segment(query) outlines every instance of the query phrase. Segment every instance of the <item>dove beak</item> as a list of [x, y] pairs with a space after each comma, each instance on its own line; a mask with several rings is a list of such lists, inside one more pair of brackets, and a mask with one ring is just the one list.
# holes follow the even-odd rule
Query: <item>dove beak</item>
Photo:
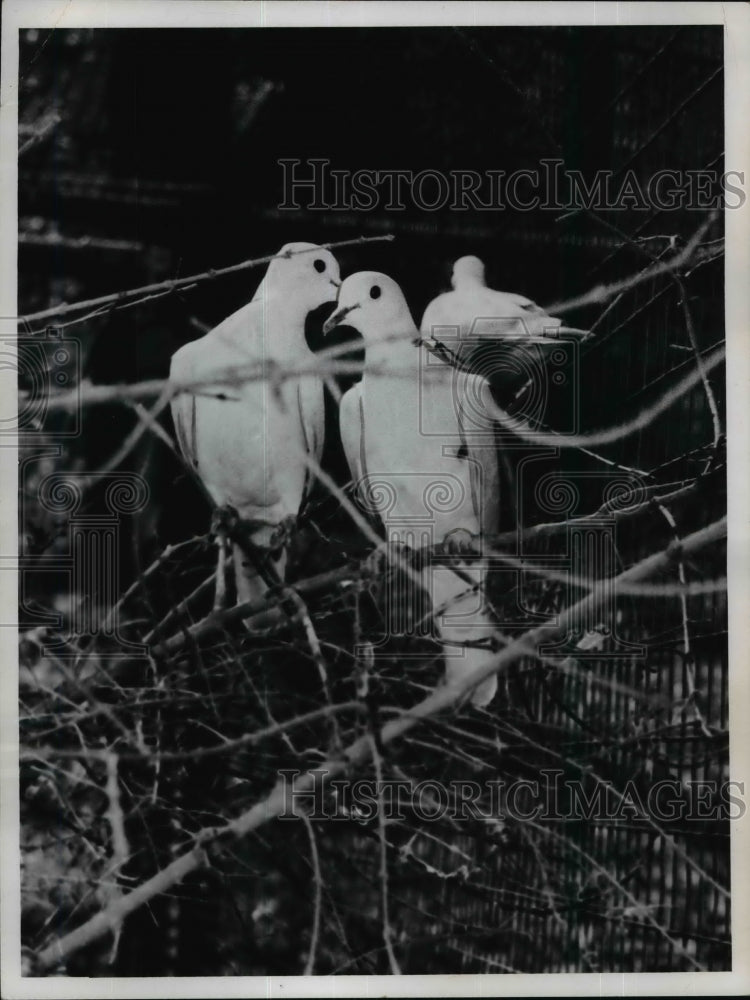
[[336, 326], [340, 325], [348, 314], [359, 306], [356, 304], [349, 306], [341, 307], [332, 314], [325, 323], [323, 327], [323, 334], [326, 335], [330, 333]]
[[337, 289], [339, 289], [341, 285], [341, 282], [331, 278], [330, 281], [331, 285], [332, 285]]

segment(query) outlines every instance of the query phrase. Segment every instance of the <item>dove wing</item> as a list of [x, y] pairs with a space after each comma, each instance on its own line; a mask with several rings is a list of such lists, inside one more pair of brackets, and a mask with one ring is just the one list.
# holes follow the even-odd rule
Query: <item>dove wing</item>
[[[499, 524], [500, 508], [500, 473], [497, 448], [494, 437], [494, 423], [486, 407], [481, 405], [482, 398], [492, 401], [490, 385], [482, 376], [467, 373], [460, 376], [464, 384], [459, 386], [458, 401], [458, 422], [462, 445], [469, 460], [472, 499], [474, 510], [482, 535], [495, 533]], [[474, 401], [469, 409], [466, 402], [470, 400]]]
[[511, 302], [519, 306], [525, 311], [537, 314], [545, 314], [545, 310], [533, 301], [524, 296], [517, 293], [507, 292], [497, 292], [496, 294], [503, 296]]
[[363, 447], [363, 424], [361, 382], [352, 386], [342, 397], [339, 411], [340, 431], [343, 448], [352, 478], [356, 485], [364, 474]]
[[[308, 456], [319, 464], [322, 456], [323, 451], [325, 428], [325, 404], [323, 384], [318, 377], [307, 377], [300, 380], [297, 384], [297, 392], [298, 410], [305, 450]], [[308, 473], [304, 487], [304, 498], [308, 495], [314, 482], [314, 477], [308, 468]]]
[[[181, 380], [206, 383], [204, 395], [180, 394], [173, 403], [172, 410], [180, 448], [218, 504], [230, 503], [245, 517], [276, 523], [298, 512], [308, 474], [300, 452], [305, 450], [317, 458], [322, 448], [324, 412], [321, 381], [312, 377], [283, 381], [279, 387], [260, 377], [230, 384], [220, 381], [228, 374], [250, 370], [265, 360], [273, 360], [273, 350], [280, 333], [272, 301], [254, 300], [228, 318], [203, 338], [185, 346], [173, 357], [172, 376]], [[303, 329], [299, 330], [300, 352], [306, 352]], [[210, 384], [213, 377], [219, 379], [215, 385]]]
[[428, 304], [423, 315], [420, 328], [422, 334], [429, 335], [434, 327], [460, 325], [462, 318], [457, 316], [454, 304], [455, 292], [447, 292], [439, 295]]
[[[178, 444], [181, 452], [187, 463], [193, 468], [197, 468], [197, 457], [195, 436], [196, 432], [195, 421], [195, 396], [189, 393], [180, 393], [171, 400], [171, 411]], [[170, 368], [169, 379], [174, 382], [187, 383], [193, 381], [191, 350], [192, 344], [188, 344], [176, 352], [172, 359]]]

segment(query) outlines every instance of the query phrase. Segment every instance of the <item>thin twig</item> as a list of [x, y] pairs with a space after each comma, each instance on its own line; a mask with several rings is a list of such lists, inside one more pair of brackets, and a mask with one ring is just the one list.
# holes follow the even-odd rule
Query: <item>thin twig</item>
[[627, 291], [655, 278], [678, 270], [683, 267], [691, 260], [701, 241], [721, 213], [714, 208], [680, 252], [665, 262], [655, 264], [630, 277], [605, 285], [601, 284], [576, 297], [550, 304], [544, 310], [550, 315], [561, 315], [591, 305], [603, 303], [625, 291]]
[[712, 453], [707, 459], [704, 471], [708, 469], [715, 457], [722, 434], [721, 421], [717, 402], [708, 378], [708, 375], [701, 351], [698, 344], [691, 310], [689, 304], [687, 293], [684, 283], [678, 275], [672, 274], [672, 279], [678, 287], [680, 294], [680, 305], [683, 311], [686, 329], [695, 360], [696, 366], [700, 374], [712, 420], [713, 428]]
[[[239, 839], [288, 810], [295, 812], [295, 795], [313, 790], [321, 779], [325, 782], [364, 763], [372, 754], [372, 738], [369, 732], [351, 744], [344, 755], [300, 776], [289, 785], [281, 780], [267, 796], [235, 819], [218, 828], [206, 828], [196, 837], [195, 846], [128, 894], [111, 904], [80, 926], [43, 949], [37, 956], [37, 968], [41, 971], [50, 969], [63, 962], [72, 954], [106, 934], [142, 905], [181, 882], [189, 873], [207, 864], [206, 844], [226, 838]], [[527, 632], [486, 663], [448, 685], [441, 686], [410, 710], [384, 725], [380, 733], [380, 742], [384, 745], [402, 737], [422, 721], [460, 703], [468, 693], [489, 676], [508, 667], [524, 655], [529, 646], [535, 648], [564, 634], [570, 625], [606, 602], [605, 588], [600, 588], [551, 620]], [[620, 575], [623, 579], [631, 581], [644, 579], [668, 567], [678, 554], [691, 555], [726, 537], [726, 517], [684, 538], [680, 544], [649, 556]], [[715, 883], [718, 892], [727, 897], [727, 890]]]
[[316, 836], [311, 820], [305, 811], [301, 810], [300, 815], [306, 830], [309, 841], [315, 891], [313, 919], [309, 949], [303, 975], [308, 976], [313, 976], [318, 949], [322, 904], [323, 884], [321, 868]]
[[[306, 605], [300, 594], [292, 586], [288, 586], [283, 589], [283, 596], [290, 600], [304, 629], [311, 655], [318, 671], [326, 703], [330, 708], [333, 704], [325, 659], [322, 652], [320, 641], [316, 632]], [[332, 711], [329, 717], [331, 728], [332, 745], [331, 750], [335, 752], [341, 749], [342, 744], [336, 714]]]
[[[681, 584], [685, 589], [679, 596], [681, 609], [683, 640], [683, 662], [688, 688], [688, 694], [687, 703], [691, 706], [702, 731], [707, 737], [712, 738], [712, 734], [696, 701], [696, 693], [693, 665], [693, 657], [690, 637], [687, 598], [689, 591], [686, 582], [685, 566], [683, 558], [680, 556], [677, 563], [678, 577]], [[680, 537], [674, 517], [669, 509], [662, 504], [657, 504], [658, 508], [671, 528], [674, 540], [679, 544]]]
[[703, 367], [690, 373], [674, 386], [668, 390], [654, 403], [642, 409], [635, 417], [609, 428], [587, 434], [549, 434], [535, 430], [532, 426], [523, 421], [508, 416], [503, 410], [487, 399], [486, 406], [488, 411], [495, 420], [522, 440], [526, 440], [540, 447], [544, 446], [572, 448], [588, 447], [614, 443], [648, 426], [655, 418], [668, 409], [683, 396], [704, 379], [706, 374], [715, 368], [724, 360], [726, 352], [725, 347], [721, 346], [706, 360]]
[[34, 130], [30, 136], [18, 150], [18, 157], [21, 157], [32, 148], [50, 136], [54, 128], [62, 121], [62, 117], [57, 111], [53, 111], [47, 117], [42, 120], [41, 124], [34, 126]]
[[[325, 718], [332, 713], [359, 712], [364, 711], [362, 703], [356, 700], [330, 705], [304, 713], [284, 722], [274, 724], [213, 746], [195, 748], [183, 751], [169, 751], [153, 752], [143, 747], [136, 751], [124, 751], [117, 754], [121, 761], [142, 760], [168, 762], [187, 760], [194, 760], [231, 752], [235, 750], [257, 745], [265, 740], [279, 736], [321, 718]], [[78, 759], [97, 760], [107, 760], [110, 751], [87, 747], [77, 749], [48, 747], [39, 749], [21, 751], [20, 760]]]
[[[112, 850], [112, 872], [116, 874], [107, 891], [110, 901], [114, 902], [120, 899], [122, 890], [115, 876], [120, 873], [130, 857], [130, 849], [125, 829], [125, 824], [120, 797], [118, 774], [118, 757], [116, 753], [109, 751], [106, 757], [107, 780], [106, 789], [108, 804], [106, 817], [110, 827]], [[109, 958], [110, 965], [115, 961], [121, 934], [121, 925], [113, 926], [113, 940]]]
[[[100, 476], [117, 469], [131, 453], [144, 434], [149, 430], [155, 431], [156, 420], [169, 404], [172, 397], [172, 393], [169, 387], [165, 387], [150, 411], [140, 406], [139, 418], [136, 425], [130, 432], [115, 453], [96, 471], [95, 475]], [[131, 402], [131, 405], [139, 406], [139, 404]]]
[[261, 266], [277, 259], [285, 259], [296, 255], [315, 252], [321, 249], [335, 249], [347, 246], [367, 244], [373, 242], [391, 241], [395, 238], [391, 233], [368, 237], [360, 237], [318, 245], [308, 249], [289, 251], [267, 255], [222, 268], [210, 270], [182, 278], [167, 280], [74, 303], [62, 303], [47, 309], [27, 314], [18, 318], [18, 322], [26, 324], [40, 320], [44, 320], [78, 311], [126, 301], [130, 299], [164, 291], [171, 292], [209, 280]]
[[390, 921], [389, 909], [387, 837], [386, 832], [386, 820], [383, 796], [384, 781], [383, 776], [382, 758], [377, 743], [377, 737], [370, 733], [368, 737], [376, 776], [378, 833], [380, 850], [380, 864], [381, 916], [383, 940], [392, 975], [402, 975], [401, 970], [393, 948], [393, 933]]

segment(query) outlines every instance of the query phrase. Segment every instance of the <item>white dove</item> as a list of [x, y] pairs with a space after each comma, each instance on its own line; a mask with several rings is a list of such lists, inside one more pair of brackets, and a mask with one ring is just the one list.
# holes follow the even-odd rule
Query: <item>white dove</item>
[[463, 342], [468, 338], [483, 338], [500, 339], [551, 336], [561, 333], [581, 334], [585, 332], [562, 327], [562, 320], [547, 314], [543, 308], [521, 295], [493, 290], [486, 285], [484, 264], [477, 256], [465, 256], [454, 262], [452, 278], [453, 291], [440, 294], [426, 307], [421, 324], [422, 335], [440, 340], [449, 335], [445, 329], [441, 333], [438, 328], [450, 328], [453, 337], [459, 336]]
[[[483, 530], [489, 530], [496, 519], [498, 472], [491, 422], [481, 402], [490, 389], [483, 377], [460, 371], [429, 353], [422, 343], [400, 287], [388, 276], [375, 272], [360, 272], [344, 280], [339, 293], [338, 307], [323, 328], [325, 333], [344, 320], [364, 337], [367, 365], [362, 379], [343, 396], [340, 408], [341, 437], [350, 469], [362, 496], [389, 495], [389, 510], [380, 510], [388, 540], [410, 546], [445, 542], [448, 549], [455, 552], [471, 535], [475, 545]], [[497, 632], [484, 606], [481, 569], [463, 562], [457, 572], [447, 566], [428, 565], [421, 580], [432, 602], [436, 627], [445, 644], [447, 683], [453, 683], [493, 657], [489, 648], [460, 646], [463, 641], [487, 639]], [[471, 698], [475, 705], [487, 705], [497, 691], [494, 675], [476, 687]]]
[[[303, 336], [307, 314], [324, 303], [334, 301], [340, 284], [339, 266], [331, 252], [309, 243], [287, 243], [271, 263], [252, 300], [200, 339], [185, 345], [172, 356], [170, 380], [183, 384], [202, 383], [194, 392], [183, 392], [173, 398], [172, 413], [180, 449], [217, 505], [231, 505], [242, 518], [252, 522], [252, 542], [266, 549], [278, 535], [277, 529], [297, 517], [309, 479], [304, 453], [320, 460], [324, 434], [324, 400], [322, 380], [316, 375], [288, 378], [275, 385], [265, 377], [241, 382], [241, 374], [264, 363], [298, 367], [314, 357]], [[260, 598], [268, 588], [236, 544], [234, 558], [238, 603]], [[283, 580], [286, 556], [283, 549], [276, 559], [276, 569]], [[239, 378], [236, 384], [226, 384], [235, 372]]]

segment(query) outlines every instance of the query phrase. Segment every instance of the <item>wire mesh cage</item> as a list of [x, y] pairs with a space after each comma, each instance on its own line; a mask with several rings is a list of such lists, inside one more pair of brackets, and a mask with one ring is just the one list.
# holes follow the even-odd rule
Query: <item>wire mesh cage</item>
[[[410, 213], [377, 219], [348, 213], [341, 226], [396, 230], [395, 243], [371, 248], [386, 270], [411, 277], [415, 303], [437, 292], [444, 264], [467, 251], [486, 257], [489, 282], [559, 302], [590, 288], [622, 287], [571, 312], [590, 338], [557, 341], [540, 353], [541, 409], [501, 356], [484, 345], [471, 363], [490, 378], [495, 404], [518, 421], [495, 432], [502, 458], [501, 521], [483, 553], [487, 603], [498, 625], [497, 652], [513, 647], [491, 705], [422, 713], [418, 706], [442, 685], [446, 651], [436, 639], [423, 594], [405, 627], [386, 637], [384, 563], [331, 491], [319, 483], [289, 540], [288, 582], [251, 616], [215, 608], [217, 522], [169, 450], [171, 426], [135, 399], [80, 411], [54, 410], [22, 454], [21, 804], [25, 939], [30, 970], [82, 975], [319, 974], [720, 970], [730, 968], [729, 827], [736, 801], [729, 782], [726, 557], [720, 523], [726, 508], [724, 383], [719, 364], [724, 337], [721, 217], [694, 206], [645, 210], [636, 200], [612, 207], [498, 216]], [[348, 33], [346, 47], [328, 32], [310, 48], [340, 54], [353, 78], [352, 116], [375, 105], [356, 71], [357, 58], [385, 68], [398, 47], [410, 87], [391, 87], [415, 125], [407, 147], [448, 171], [461, 150], [478, 169], [495, 160], [494, 115], [507, 126], [509, 171], [550, 159], [582, 172], [607, 167], [618, 192], [630, 171], [642, 186], [659, 171], [716, 171], [723, 155], [721, 30], [665, 27], [649, 29], [475, 29]], [[126, 107], [117, 72], [133, 43], [105, 32], [61, 33], [55, 52], [70, 108], [87, 106], [76, 90], [97, 66], [107, 85], [84, 117], [68, 117], [68, 141], [37, 152], [21, 176], [21, 213], [47, 212], [50, 198], [94, 232], [91, 210], [109, 201], [122, 234], [133, 189], [105, 166], [118, 146], [98, 111]], [[65, 324], [34, 346], [76, 387], [92, 372], [104, 384], [164, 377], [169, 353], [205, 326], [185, 296], [172, 293], [154, 303], [146, 293], [124, 320], [116, 302], [86, 318], [69, 349]], [[285, 54], [283, 83], [250, 75], [241, 37], [231, 33], [215, 49], [217, 105], [235, 88], [233, 147], [244, 151], [245, 128], [265, 139], [277, 126], [262, 102], [276, 92], [283, 116], [306, 89], [301, 43], [272, 34], [271, 48]], [[155, 180], [137, 209], [150, 221], [142, 244], [129, 232], [106, 254], [146, 253], [154, 282], [182, 249], [168, 212], [188, 204], [202, 220], [185, 243], [210, 235], [204, 182], [227, 180], [200, 154], [193, 184], [181, 159], [171, 180]], [[39, 282], [30, 264], [20, 263], [21, 313], [30, 314], [69, 283], [75, 299], [101, 290], [80, 257]], [[230, 189], [274, 247], [299, 222], [330, 240], [331, 213], [287, 212], [235, 185]], [[91, 544], [93, 520], [98, 528], [87, 558], [97, 565], [118, 564], [115, 590], [55, 592], [49, 572], [68, 572], [67, 548]], [[324, 468], [341, 488], [347, 480], [330, 396]], [[38, 119], [51, 87], [42, 61], [27, 85], [22, 120]], [[136, 475], [117, 502], [117, 533], [102, 535], [112, 468]], [[58, 945], [104, 912], [104, 929], [61, 952]], [[441, 67], [459, 58], [467, 94], [442, 81]], [[520, 653], [512, 644], [547, 624], [552, 631]], [[40, 253], [42, 225], [25, 229], [26, 253]], [[199, 283], [196, 312], [223, 309]], [[178, 73], [192, 50], [173, 38]], [[346, 248], [341, 259], [361, 267], [360, 248]], [[166, 71], [144, 55], [152, 83]], [[648, 578], [627, 572], [656, 559]], [[83, 166], [100, 171], [100, 183], [86, 181]], [[257, 161], [253, 178], [268, 179], [267, 165]], [[269, 822], [243, 820], [265, 807]], [[682, 547], [705, 532], [710, 545]], [[396, 594], [412, 593], [397, 572]]]

